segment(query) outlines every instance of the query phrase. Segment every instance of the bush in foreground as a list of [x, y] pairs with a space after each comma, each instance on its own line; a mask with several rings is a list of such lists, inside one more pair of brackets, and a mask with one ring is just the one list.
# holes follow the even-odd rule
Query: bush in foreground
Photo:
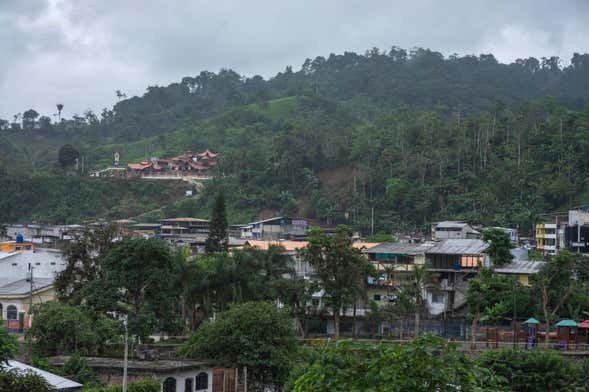
[[[161, 384], [160, 380], [150, 379], [137, 380], [139, 381], [130, 382], [127, 386], [127, 392], [160, 392]], [[122, 385], [118, 384], [107, 387], [96, 387], [86, 388], [82, 389], [82, 392], [122, 392]]]

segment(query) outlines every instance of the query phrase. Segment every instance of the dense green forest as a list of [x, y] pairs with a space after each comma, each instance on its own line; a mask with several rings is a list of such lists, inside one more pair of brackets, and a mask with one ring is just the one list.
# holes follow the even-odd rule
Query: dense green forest
[[[405, 50], [394, 47], [385, 53], [374, 48], [363, 55], [352, 53], [307, 59], [298, 72], [289, 67], [268, 80], [258, 76], [246, 78], [231, 70], [204, 72], [165, 87], [151, 86], [143, 96], [122, 100], [99, 115], [89, 112], [55, 122], [31, 109], [9, 121], [0, 121], [0, 169], [3, 205], [17, 206], [34, 199], [35, 182], [46, 180], [46, 195], [61, 199], [63, 174], [57, 158], [59, 148], [68, 142], [79, 150], [86, 170], [108, 166], [116, 150], [124, 162], [209, 148], [222, 154], [217, 179], [206, 184], [199, 199], [149, 198], [150, 203], [142, 203], [133, 213], [153, 210], [156, 203], [162, 208], [143, 217], [147, 219], [184, 214], [206, 216], [216, 190], [225, 189], [231, 224], [275, 212], [312, 218], [323, 224], [346, 223], [365, 233], [369, 231], [371, 211], [374, 207], [376, 231], [409, 230], [423, 228], [434, 219], [457, 218], [492, 225], [508, 225], [528, 230], [538, 213], [587, 202], [589, 198], [589, 54], [574, 54], [567, 67], [558, 58], [522, 59], [510, 64], [499, 63], [492, 55], [443, 57], [440, 53], [424, 49]], [[31, 202], [28, 208], [0, 208], [0, 221], [36, 220], [62, 223], [66, 216], [49, 211], [55, 204]], [[85, 199], [69, 198], [69, 219], [86, 216], [123, 216], [130, 212], [113, 204], [105, 209], [99, 204], [90, 209]], [[147, 198], [144, 191], [130, 184], [123, 200]], [[96, 195], [104, 191], [98, 183], [71, 176], [67, 181], [78, 182], [84, 187], [96, 186]], [[13, 192], [14, 180], [18, 178], [18, 192]]]

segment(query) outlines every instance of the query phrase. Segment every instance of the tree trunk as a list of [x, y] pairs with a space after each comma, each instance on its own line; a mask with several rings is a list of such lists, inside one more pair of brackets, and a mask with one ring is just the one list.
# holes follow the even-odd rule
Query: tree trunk
[[337, 338], [339, 338], [340, 334], [340, 313], [339, 315], [340, 310], [339, 308], [335, 309], [334, 307], [334, 315], [333, 313], [334, 321], [334, 336]]
[[414, 335], [416, 338], [419, 334], [420, 320], [420, 313], [418, 309], [415, 313], [414, 322]]
[[478, 321], [480, 314], [479, 309], [477, 308], [474, 316], [473, 319], [471, 327], [471, 350], [476, 350], [476, 333]]
[[357, 308], [356, 303], [354, 300], [353, 311], [353, 326], [352, 337], [355, 338], [356, 338], [356, 318]]
[[549, 339], [550, 317], [550, 313], [548, 309], [548, 298], [547, 289], [544, 285], [541, 289], [542, 293], [542, 305], [545, 321], [545, 348], [547, 349], [549, 346]]
[[300, 335], [301, 339], [305, 339], [305, 331], [304, 326], [301, 320], [298, 316], [295, 316], [295, 322], [300, 332]]

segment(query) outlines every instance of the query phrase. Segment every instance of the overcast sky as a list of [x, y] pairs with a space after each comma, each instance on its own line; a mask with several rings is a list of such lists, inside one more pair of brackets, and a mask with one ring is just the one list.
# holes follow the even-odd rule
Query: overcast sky
[[32, 108], [44, 114], [55, 114], [55, 104], [61, 101], [65, 106], [63, 113], [67, 117], [90, 108], [97, 112], [116, 101], [115, 90], [120, 89], [129, 96], [143, 94], [147, 85], [165, 85], [187, 76], [195, 76], [202, 70], [218, 71], [223, 66], [248, 76], [259, 74], [267, 78], [291, 65], [297, 70], [307, 57], [352, 51], [361, 52], [375, 46], [386, 50], [394, 45], [406, 48], [420, 46], [440, 51], [446, 55], [492, 53], [501, 61], [510, 62], [520, 57], [557, 55], [568, 61], [573, 52], [589, 52], [589, 0], [409, 0], [208, 0], [0, 0], [0, 117], [11, 119], [13, 114]]

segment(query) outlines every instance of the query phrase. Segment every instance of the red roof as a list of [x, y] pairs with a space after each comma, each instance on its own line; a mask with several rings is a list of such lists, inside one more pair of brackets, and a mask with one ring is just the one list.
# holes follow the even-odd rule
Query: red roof
[[189, 164], [192, 169], [199, 170], [205, 170], [208, 169], [204, 166], [197, 163], [191, 162]]
[[589, 328], [589, 320], [586, 320], [582, 322], [577, 326], [580, 328]]
[[217, 156], [219, 154], [211, 152], [209, 149], [206, 149], [204, 152], [200, 153], [197, 154], [198, 157], [206, 157], [213, 158]]
[[147, 162], [148, 161], [144, 161], [140, 163], [130, 163], [126, 166], [130, 169], [135, 170], [142, 170], [147, 168], [151, 166], [151, 163]]

